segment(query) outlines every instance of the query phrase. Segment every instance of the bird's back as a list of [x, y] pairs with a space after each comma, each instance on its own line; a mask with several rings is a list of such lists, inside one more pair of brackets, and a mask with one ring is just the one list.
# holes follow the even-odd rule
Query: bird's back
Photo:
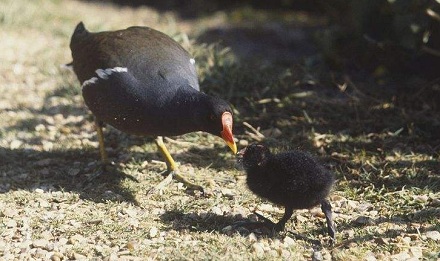
[[168, 84], [167, 88], [173, 88], [174, 84], [180, 85], [185, 82], [199, 91], [199, 87], [194, 63], [187, 51], [171, 38], [163, 33], [147, 27], [141, 27], [137, 26], [128, 28], [123, 30], [92, 33], [88, 32], [81, 22], [76, 28], [72, 36], [70, 45], [72, 52], [74, 69], [81, 83], [88, 79], [96, 75], [93, 73], [98, 69], [103, 69], [117, 67], [124, 67], [140, 81], [147, 81], [153, 84], [164, 85], [164, 79]]
[[[199, 94], [199, 86], [195, 67], [189, 54], [176, 42], [165, 34], [147, 27], [131, 27], [124, 30], [93, 33], [88, 32], [81, 22], [76, 28], [72, 36], [70, 46], [72, 53], [74, 70], [82, 86], [84, 101], [98, 119], [108, 123], [121, 130], [132, 134], [149, 135], [176, 135], [195, 130], [190, 126], [173, 125], [181, 115], [180, 109], [169, 106], [169, 102], [175, 102], [177, 98], [188, 99]], [[166, 115], [168, 120], [167, 126], [161, 126]]]

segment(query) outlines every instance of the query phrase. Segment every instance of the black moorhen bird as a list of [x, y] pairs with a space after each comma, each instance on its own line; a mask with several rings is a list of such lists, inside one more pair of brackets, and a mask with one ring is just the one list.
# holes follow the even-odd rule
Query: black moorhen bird
[[168, 36], [163, 33], [147, 27], [131, 27], [124, 30], [90, 33], [81, 21], [76, 27], [72, 36], [70, 44], [73, 60], [73, 68], [82, 86], [82, 93], [86, 104], [95, 117], [101, 157], [104, 166], [108, 163], [102, 131], [103, 124], [107, 123], [119, 130], [130, 134], [150, 136], [157, 136], [156, 144], [166, 160], [169, 176], [177, 179], [191, 188], [203, 190], [200, 186], [194, 185], [175, 172], [176, 166], [174, 161], [163, 142], [162, 136], [174, 136], [196, 131], [203, 131], [221, 137], [236, 155], [237, 149], [232, 132], [233, 121], [231, 108], [227, 102], [219, 98], [210, 96], [200, 91], [194, 61], [185, 49]]
[[276, 224], [258, 214], [258, 216], [264, 220], [264, 224], [277, 231], [284, 231], [285, 224], [291, 217], [294, 209], [306, 209], [321, 204], [321, 208], [325, 215], [327, 223], [328, 232], [333, 240], [335, 236], [335, 228], [332, 219], [331, 203], [326, 199], [334, 182], [334, 178], [331, 172], [327, 170], [310, 155], [304, 152], [296, 150], [277, 154], [272, 154], [267, 147], [259, 144], [252, 144], [240, 151], [238, 160], [243, 166], [247, 174], [247, 184], [250, 190], [259, 196], [285, 207], [285, 212], [280, 221]]

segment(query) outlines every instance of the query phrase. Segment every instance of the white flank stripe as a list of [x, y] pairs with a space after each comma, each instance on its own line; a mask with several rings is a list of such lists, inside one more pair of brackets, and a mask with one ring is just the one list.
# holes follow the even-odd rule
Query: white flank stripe
[[128, 72], [128, 69], [125, 67], [115, 67], [113, 68], [102, 69], [98, 69], [94, 72], [96, 73], [98, 77], [93, 77], [83, 82], [82, 87], [81, 85], [82, 88], [88, 85], [95, 84], [96, 84], [100, 77], [100, 79], [102, 79], [106, 80], [110, 77], [107, 77], [115, 72]]
[[104, 79], [108, 79], [108, 75], [112, 74], [111, 73], [110, 71], [110, 74], [106, 73], [106, 71], [102, 69], [98, 69], [95, 71], [99, 78]]
[[97, 77], [93, 77], [89, 79], [85, 81], [84, 81], [81, 87], [82, 88], [88, 85], [95, 84], [98, 80], [98, 78]]
[[191, 58], [190, 61], [190, 63], [194, 65], [195, 63], [195, 59]]

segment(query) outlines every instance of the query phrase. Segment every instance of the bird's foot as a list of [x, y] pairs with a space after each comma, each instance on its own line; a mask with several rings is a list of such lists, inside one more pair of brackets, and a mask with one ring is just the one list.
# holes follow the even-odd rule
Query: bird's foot
[[268, 232], [279, 232], [285, 229], [283, 224], [275, 223], [274, 222], [258, 213], [254, 212], [254, 214], [258, 217], [258, 221], [238, 221], [236, 222], [231, 226], [235, 229], [239, 227], [244, 227], [252, 230], [264, 228], [268, 230], [270, 231]]
[[263, 228], [267, 228], [265, 224], [263, 222], [257, 221], [243, 220], [245, 221], [237, 221], [235, 222], [231, 225], [232, 229], [236, 230], [239, 228], [247, 228], [245, 229], [253, 230]]
[[183, 183], [187, 188], [187, 189], [200, 191], [203, 195], [204, 193], [204, 188], [201, 186], [193, 183], [188, 180], [184, 177], [178, 173], [174, 171], [173, 178], [179, 182]]
[[97, 170], [96, 170], [92, 173], [81, 183], [81, 187], [85, 188], [91, 184], [93, 184], [94, 181], [100, 177], [104, 176], [107, 178], [114, 178], [116, 177], [121, 178], [121, 177], [130, 179], [131, 180], [137, 182], [139, 182], [136, 178], [130, 175], [125, 174], [118, 171], [114, 162], [107, 162], [105, 163], [101, 163], [101, 165], [97, 167]]
[[269, 219], [260, 214], [256, 212], [253, 213], [258, 217], [258, 219], [262, 221], [263, 224], [268, 228], [276, 232], [279, 232], [284, 230], [286, 225], [281, 222], [275, 223]]
[[164, 188], [170, 184], [173, 178], [173, 172], [169, 172], [165, 179], [163, 180], [157, 185], [147, 191], [147, 196], [154, 194], [157, 192], [160, 194], [162, 194]]
[[87, 178], [82, 182], [81, 187], [84, 187], [88, 185], [105, 173], [113, 172], [115, 170], [113, 162], [107, 162], [105, 163], [101, 163], [94, 172], [87, 176]]
[[159, 192], [159, 194], [161, 194], [164, 188], [170, 184], [173, 179], [184, 184], [189, 190], [197, 190], [203, 193], [204, 193], [204, 189], [202, 186], [194, 184], [181, 175], [176, 172], [177, 171], [167, 170], [162, 174], [166, 175], [165, 179], [158, 184], [147, 192], [147, 195], [150, 195]]

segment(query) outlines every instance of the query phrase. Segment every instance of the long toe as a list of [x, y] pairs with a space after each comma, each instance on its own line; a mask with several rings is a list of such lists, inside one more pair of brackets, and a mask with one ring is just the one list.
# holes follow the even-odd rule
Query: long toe
[[262, 223], [265, 223], [270, 225], [274, 227], [275, 225], [275, 223], [269, 219], [258, 213], [254, 211], [254, 213]]
[[94, 172], [87, 176], [87, 178], [81, 183], [81, 187], [85, 188], [86, 187], [93, 183], [98, 178], [105, 175], [112, 175], [112, 174], [115, 170], [113, 165], [107, 161], [105, 162], [101, 162], [101, 163]]
[[285, 227], [285, 224], [284, 223], [280, 223], [280, 222], [274, 225], [274, 229], [277, 233], [278, 232], [284, 231]]
[[106, 171], [103, 166], [97, 170], [92, 173], [81, 183], [81, 187], [84, 188], [88, 186], [93, 183], [96, 179], [105, 173]]
[[235, 222], [231, 225], [234, 230], [236, 230], [239, 228], [245, 228], [249, 230], [254, 230], [264, 228], [271, 230], [272, 230], [272, 227], [268, 227], [268, 224], [264, 222], [256, 221], [252, 221], [246, 220], [244, 221], [237, 221]]
[[285, 222], [281, 221], [277, 223], [275, 223], [269, 219], [256, 212], [254, 212], [255, 216], [256, 214], [258, 218], [264, 226], [271, 230], [276, 232], [280, 232], [284, 230], [285, 226]]
[[187, 188], [187, 189], [200, 191], [204, 194], [204, 188], [189, 181], [184, 177], [176, 172], [177, 171], [166, 171], [167, 175], [166, 178], [157, 185], [151, 189], [147, 192], [147, 195], [149, 195], [157, 193], [161, 194], [163, 191], [163, 189], [171, 183], [173, 179], [184, 184]]
[[91, 183], [98, 178], [104, 175], [112, 175], [115, 171], [115, 169], [114, 164], [107, 160], [105, 161], [101, 161], [100, 165], [97, 166], [97, 170], [95, 171], [87, 177], [87, 178], [83, 183], [83, 185], [87, 185]]
[[185, 177], [174, 171], [174, 173], [173, 178], [179, 182], [183, 183], [187, 188], [188, 189], [193, 190], [197, 190], [203, 193], [204, 195], [204, 188], [201, 186], [193, 183], [186, 179]]
[[160, 183], [149, 190], [146, 192], [147, 196], [149, 196], [156, 193], [161, 194], [163, 193], [163, 189], [171, 183], [173, 178], [173, 171], [168, 171], [167, 170], [168, 174], [165, 179], [160, 182]]

